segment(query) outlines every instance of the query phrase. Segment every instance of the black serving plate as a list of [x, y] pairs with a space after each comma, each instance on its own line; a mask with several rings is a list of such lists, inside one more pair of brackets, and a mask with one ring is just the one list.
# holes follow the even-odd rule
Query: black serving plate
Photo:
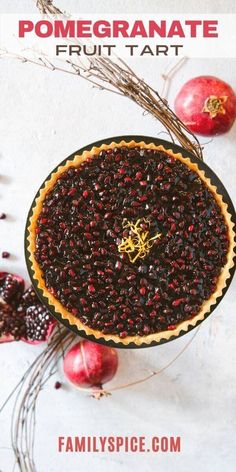
[[105, 344], [117, 348], [122, 348], [126, 349], [151, 347], [171, 341], [185, 334], [195, 328], [211, 314], [222, 300], [228, 289], [233, 277], [235, 269], [235, 265], [230, 270], [230, 276], [227, 280], [221, 296], [217, 298], [216, 302], [211, 308], [209, 312], [205, 314], [204, 320], [199, 320], [195, 326], [189, 326], [188, 331], [182, 331], [177, 335], [171, 336], [168, 340], [162, 339], [158, 342], [153, 341], [152, 343], [138, 346], [131, 342], [127, 347], [122, 343], [116, 343], [112, 341], [98, 340], [92, 335], [88, 335], [83, 331], [78, 329], [75, 325], [71, 326], [68, 321], [62, 318], [58, 312], [56, 312], [52, 306], [48, 304], [48, 300], [42, 295], [42, 290], [38, 288], [37, 283], [33, 277], [33, 272], [31, 267], [31, 263], [29, 259], [30, 254], [27, 248], [28, 244], [27, 238], [29, 234], [28, 229], [29, 224], [32, 213], [32, 209], [35, 204], [35, 200], [39, 195], [40, 189], [44, 186], [44, 182], [48, 180], [53, 172], [55, 172], [60, 165], [64, 165], [69, 160], [73, 160], [75, 156], [86, 150], [91, 150], [94, 146], [98, 147], [104, 144], [109, 144], [112, 142], [119, 142], [124, 139], [127, 142], [134, 140], [137, 142], [142, 141], [148, 144], [153, 143], [156, 145], [162, 145], [167, 149], [171, 149], [176, 153], [180, 152], [185, 157], [189, 157], [191, 161], [197, 163], [198, 167], [205, 172], [206, 175], [217, 188], [218, 193], [222, 195], [224, 202], [228, 204], [228, 210], [232, 217], [232, 221], [236, 226], [236, 216], [234, 207], [228, 193], [223, 184], [217, 176], [207, 164], [185, 149], [173, 143], [167, 141], [152, 137], [136, 135], [127, 135], [123, 136], [116, 136], [94, 142], [81, 148], [62, 161], [49, 175], [42, 184], [33, 201], [27, 217], [25, 233], [25, 255], [27, 267], [32, 284], [41, 302], [45, 305], [55, 318], [70, 330], [82, 337], [101, 344]]

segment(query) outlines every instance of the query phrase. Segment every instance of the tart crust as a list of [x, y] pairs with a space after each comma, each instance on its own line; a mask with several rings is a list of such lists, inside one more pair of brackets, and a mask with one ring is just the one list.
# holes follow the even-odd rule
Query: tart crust
[[[222, 292], [226, 285], [226, 281], [230, 276], [229, 271], [234, 265], [235, 234], [233, 229], [234, 225], [231, 219], [231, 215], [228, 211], [228, 205], [224, 202], [222, 197], [217, 191], [217, 189], [206, 176], [204, 171], [200, 170], [196, 163], [191, 162], [190, 158], [183, 157], [181, 153], [175, 153], [170, 149], [165, 149], [162, 145], [148, 144], [143, 141], [137, 142], [133, 140], [129, 142], [123, 140], [118, 143], [103, 144], [99, 147], [93, 147], [90, 151], [86, 150], [80, 155], [76, 155], [73, 160], [67, 160], [64, 166], [59, 166], [56, 172], [52, 173], [50, 177], [44, 184], [43, 188], [40, 189], [39, 197], [36, 198], [28, 228], [27, 249], [30, 255], [31, 268], [33, 273], [33, 277], [42, 293], [50, 305], [54, 307], [55, 312], [60, 314], [61, 318], [68, 321], [70, 325], [75, 327], [89, 336], [94, 336], [97, 340], [112, 341], [128, 347], [129, 343], [134, 343], [138, 347], [144, 344], [148, 345], [154, 342], [159, 342], [162, 340], [169, 340], [172, 336], [177, 337], [181, 331], [186, 332], [191, 328], [195, 326], [206, 317], [205, 316], [216, 302], [217, 298], [221, 296]], [[80, 321], [80, 319], [71, 314], [48, 290], [43, 279], [43, 273], [38, 264], [34, 256], [36, 245], [36, 232], [37, 220], [41, 212], [44, 200], [46, 195], [52, 188], [61, 174], [70, 166], [78, 167], [82, 162], [104, 150], [122, 147], [123, 146], [130, 148], [137, 147], [162, 151], [176, 159], [178, 159], [198, 174], [200, 178], [209, 189], [213, 195], [224, 217], [228, 230], [229, 247], [227, 255], [227, 261], [220, 273], [215, 291], [208, 300], [204, 301], [197, 315], [191, 319], [179, 323], [174, 330], [168, 330], [150, 334], [145, 336], [128, 336], [122, 339], [118, 335], [104, 334], [101, 331], [92, 329]]]

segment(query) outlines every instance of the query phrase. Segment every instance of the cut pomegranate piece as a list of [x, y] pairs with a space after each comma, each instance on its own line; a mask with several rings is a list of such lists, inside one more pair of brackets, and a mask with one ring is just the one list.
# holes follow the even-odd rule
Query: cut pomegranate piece
[[0, 272], [0, 301], [4, 302], [11, 305], [11, 306], [16, 307], [18, 304], [24, 291], [24, 287], [25, 287], [24, 281], [20, 276], [13, 274], [4, 272]]
[[17, 313], [14, 308], [9, 305], [5, 303], [0, 303], [0, 343], [16, 340], [20, 340], [23, 335], [24, 335], [25, 331], [25, 325], [24, 321]]
[[0, 337], [0, 343], [5, 343], [15, 341], [15, 338], [11, 335], [3, 335], [1, 336]]
[[17, 311], [20, 316], [24, 318], [25, 324], [25, 334], [21, 340], [27, 343], [32, 344], [38, 344], [47, 340], [50, 336], [56, 325], [56, 321], [51, 315], [45, 306], [41, 303], [36, 294], [32, 286], [23, 294], [19, 307]]
[[52, 317], [47, 309], [43, 305], [38, 298], [33, 288], [31, 286], [24, 294], [24, 280], [17, 275], [0, 272], [0, 343], [8, 342], [16, 340], [20, 340], [32, 344], [38, 344], [47, 340], [50, 336], [57, 322]]

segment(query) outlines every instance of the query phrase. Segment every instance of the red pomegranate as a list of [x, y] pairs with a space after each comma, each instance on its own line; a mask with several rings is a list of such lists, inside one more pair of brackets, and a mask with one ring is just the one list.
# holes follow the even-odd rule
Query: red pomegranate
[[117, 370], [118, 364], [118, 359], [117, 352], [115, 349], [85, 340], [83, 340], [72, 347], [66, 354], [64, 361], [64, 372], [69, 381], [78, 387], [97, 387], [101, 388], [104, 383], [112, 379]]
[[185, 83], [177, 95], [175, 101], [175, 111], [177, 115], [191, 131], [200, 135], [211, 136], [222, 134], [230, 130], [236, 117], [236, 96], [230, 85], [216, 77], [210, 76], [200, 76], [192, 79]]

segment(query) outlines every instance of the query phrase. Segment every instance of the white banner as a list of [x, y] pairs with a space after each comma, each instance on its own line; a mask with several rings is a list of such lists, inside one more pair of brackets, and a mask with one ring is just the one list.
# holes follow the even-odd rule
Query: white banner
[[26, 54], [32, 50], [46, 54], [50, 57], [59, 56], [62, 60], [71, 57], [89, 55], [109, 55], [115, 54], [121, 57], [183, 57], [212, 58], [216, 57], [231, 58], [236, 57], [236, 14], [230, 14], [152, 14], [128, 15], [120, 14], [113, 15], [89, 14], [73, 15], [67, 18], [62, 16], [51, 18], [42, 15], [14, 14], [3, 14], [0, 18], [0, 33], [1, 49], [18, 54], [22, 53]]

